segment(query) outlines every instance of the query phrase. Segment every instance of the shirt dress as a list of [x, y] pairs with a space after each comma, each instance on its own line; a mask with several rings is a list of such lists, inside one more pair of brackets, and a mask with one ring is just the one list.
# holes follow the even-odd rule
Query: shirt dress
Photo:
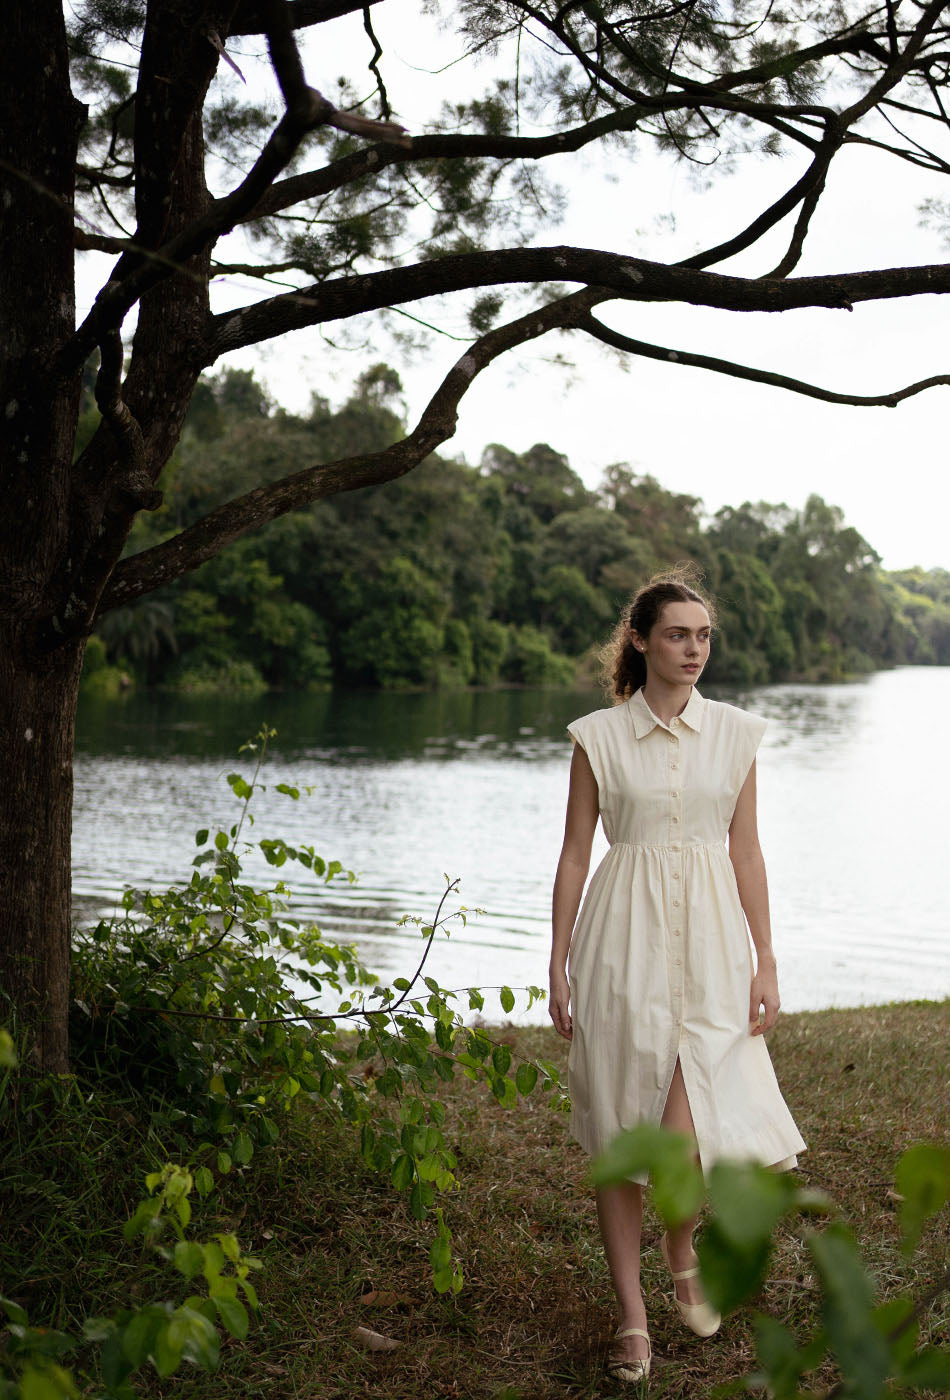
[[617, 1132], [644, 1120], [660, 1122], [678, 1057], [681, 1065], [704, 1173], [719, 1159], [753, 1161], [779, 1169], [792, 1168], [804, 1143], [779, 1090], [764, 1037], [749, 1034], [749, 1002], [753, 965], [751, 943], [725, 841], [740, 793], [767, 722], [733, 706], [705, 699], [693, 688], [684, 711], [667, 725], [653, 714], [639, 690], [625, 703], [578, 718], [567, 729], [587, 754], [597, 783], [601, 821], [610, 847], [591, 881], [572, 936], [569, 961], [573, 1025], [569, 1065], [572, 1134], [589, 1154], [599, 1152]]

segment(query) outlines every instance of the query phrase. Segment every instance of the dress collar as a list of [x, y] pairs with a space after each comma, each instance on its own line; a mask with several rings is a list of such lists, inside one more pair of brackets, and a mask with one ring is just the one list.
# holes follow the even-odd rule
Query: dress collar
[[[669, 730], [671, 728], [652, 713], [644, 697], [642, 689], [638, 689], [627, 702], [633, 721], [635, 735], [638, 740], [658, 727]], [[677, 727], [683, 723], [697, 733], [701, 732], [703, 716], [706, 702], [693, 686], [688, 701], [683, 711], [675, 718]]]

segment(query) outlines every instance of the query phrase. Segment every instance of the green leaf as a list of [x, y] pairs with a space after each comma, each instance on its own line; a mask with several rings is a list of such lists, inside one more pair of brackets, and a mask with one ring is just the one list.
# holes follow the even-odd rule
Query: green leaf
[[398, 1190], [407, 1190], [412, 1183], [415, 1175], [414, 1163], [409, 1155], [404, 1153], [397, 1157], [391, 1171], [391, 1183]]
[[503, 1108], [512, 1109], [517, 1101], [517, 1093], [515, 1083], [510, 1079], [495, 1075], [492, 1079], [492, 1093]]
[[433, 1186], [429, 1183], [417, 1180], [413, 1186], [410, 1196], [410, 1211], [414, 1218], [421, 1221], [427, 1217], [429, 1210], [433, 1203], [435, 1194]]
[[919, 1389], [946, 1392], [950, 1392], [950, 1352], [941, 1348], [932, 1347], [924, 1349], [911, 1358], [900, 1370], [899, 1379], [903, 1384]]
[[169, 1341], [175, 1348], [180, 1346], [182, 1357], [207, 1371], [216, 1370], [220, 1354], [220, 1341], [215, 1327], [203, 1313], [184, 1305], [176, 1310], [169, 1328]]
[[[222, 831], [218, 831], [213, 842], [217, 850], [222, 852], [228, 849], [229, 839], [226, 833]], [[164, 1374], [171, 1374], [169, 1372]]]
[[886, 1393], [886, 1379], [891, 1368], [891, 1350], [875, 1326], [872, 1315], [873, 1299], [872, 1284], [864, 1268], [851, 1233], [841, 1224], [830, 1224], [825, 1231], [809, 1236], [808, 1245], [823, 1286], [823, 1318], [831, 1346], [842, 1372], [848, 1379], [848, 1393], [857, 1400], [877, 1400]]
[[249, 1320], [247, 1312], [243, 1304], [238, 1300], [215, 1296], [214, 1301], [219, 1315], [223, 1324], [229, 1333], [240, 1340], [245, 1340], [248, 1334], [249, 1326]]
[[209, 835], [209, 830], [206, 828], [198, 830], [195, 834], [195, 842], [196, 846], [201, 847], [207, 843]]
[[787, 1181], [785, 1176], [757, 1166], [722, 1163], [713, 1167], [709, 1179], [709, 1200], [719, 1228], [729, 1241], [740, 1248], [758, 1246], [769, 1240], [775, 1227], [789, 1206], [795, 1183]]
[[875, 1327], [885, 1338], [890, 1339], [893, 1334], [897, 1334], [890, 1343], [895, 1361], [899, 1367], [910, 1360], [916, 1349], [919, 1330], [917, 1321], [912, 1318], [914, 1307], [912, 1297], [900, 1296], [884, 1303], [875, 1308], [872, 1315]]
[[501, 1075], [505, 1075], [510, 1067], [512, 1058], [510, 1048], [506, 1045], [500, 1045], [495, 1047], [492, 1053], [492, 1063], [497, 1073]]
[[473, 1010], [480, 1011], [484, 1008], [484, 996], [476, 989], [473, 988], [469, 990], [469, 1009]]
[[440, 1231], [430, 1247], [430, 1261], [434, 1272], [449, 1268], [451, 1261], [451, 1237], [447, 1231]]
[[69, 1373], [59, 1366], [53, 1366], [43, 1371], [39, 1371], [27, 1365], [21, 1374], [18, 1393], [20, 1400], [73, 1400], [79, 1393]]
[[451, 1081], [454, 1077], [454, 1065], [452, 1061], [442, 1056], [434, 1057], [435, 1071], [439, 1078], [445, 1082]]
[[746, 1244], [738, 1245], [721, 1230], [717, 1219], [712, 1217], [696, 1247], [701, 1267], [703, 1284], [710, 1303], [725, 1315], [731, 1312], [759, 1292], [766, 1275], [771, 1254], [771, 1243], [768, 1236]]
[[515, 1081], [518, 1092], [523, 1096], [527, 1096], [531, 1094], [537, 1082], [538, 1076], [538, 1070], [534, 1064], [527, 1062], [522, 1062], [516, 1070]]
[[794, 1335], [774, 1318], [759, 1314], [754, 1319], [754, 1326], [757, 1356], [768, 1379], [768, 1390], [776, 1400], [794, 1400], [798, 1392], [798, 1383], [803, 1370], [801, 1357]]
[[510, 1013], [513, 1009], [515, 1004], [515, 998], [513, 993], [509, 987], [503, 986], [500, 992], [500, 1000], [502, 1008], [506, 1013]]
[[214, 1188], [214, 1178], [212, 1173], [205, 1165], [197, 1169], [194, 1174], [194, 1186], [200, 1197], [204, 1197], [210, 1194]]
[[265, 1145], [272, 1145], [280, 1138], [280, 1129], [275, 1121], [266, 1116], [262, 1116], [258, 1125], [258, 1134], [260, 1142]]
[[924, 1223], [944, 1207], [950, 1197], [950, 1148], [928, 1144], [917, 1144], [906, 1150], [898, 1160], [895, 1181], [896, 1190], [903, 1198], [900, 1205], [899, 1216], [903, 1238], [902, 1247], [907, 1255], [911, 1254], [918, 1243]]
[[170, 1321], [161, 1325], [157, 1330], [153, 1345], [152, 1356], [158, 1375], [164, 1378], [173, 1374], [181, 1362], [183, 1353], [183, 1341], [179, 1339], [178, 1335], [172, 1332], [173, 1322]]
[[145, 1363], [153, 1348], [158, 1329], [168, 1320], [166, 1310], [159, 1307], [151, 1307], [142, 1310], [134, 1315], [122, 1332], [121, 1343], [123, 1353], [133, 1368], [137, 1369]]
[[0, 1306], [10, 1322], [23, 1327], [29, 1327], [29, 1316], [20, 1304], [0, 1296]]
[[229, 1153], [222, 1150], [217, 1153], [217, 1164], [219, 1172], [224, 1175], [228, 1174], [232, 1167], [232, 1159]]
[[592, 1163], [590, 1175], [595, 1186], [618, 1184], [644, 1174], [652, 1176], [654, 1204], [666, 1224], [676, 1226], [697, 1213], [703, 1198], [702, 1175], [694, 1157], [695, 1145], [689, 1136], [670, 1132], [656, 1124], [642, 1123], [633, 1129], [618, 1135]]
[[235, 1162], [240, 1165], [247, 1165], [252, 1159], [254, 1152], [254, 1144], [248, 1133], [242, 1130], [236, 1137], [231, 1145], [231, 1154]]
[[189, 1280], [201, 1272], [204, 1264], [204, 1251], [202, 1246], [192, 1241], [179, 1241], [175, 1246], [173, 1255], [175, 1267]]

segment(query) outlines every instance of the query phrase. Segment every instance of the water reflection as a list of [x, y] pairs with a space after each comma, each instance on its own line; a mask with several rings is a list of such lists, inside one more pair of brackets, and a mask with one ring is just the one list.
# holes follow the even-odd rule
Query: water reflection
[[[566, 721], [598, 704], [597, 696], [567, 692], [512, 691], [390, 695], [333, 693], [230, 701], [148, 696], [81, 706], [77, 744], [74, 867], [76, 895], [86, 909], [107, 906], [126, 883], [162, 884], [187, 878], [196, 827], [233, 821], [235, 806], [222, 778], [233, 767], [248, 773], [254, 760], [236, 750], [265, 720], [280, 731], [256, 811], [255, 835], [305, 841], [361, 872], [358, 886], [325, 889], [310, 878], [294, 878], [298, 908], [332, 934], [357, 940], [371, 965], [389, 977], [410, 969], [420, 946], [416, 930], [394, 926], [407, 911], [430, 917], [444, 884], [443, 873], [461, 876], [463, 902], [488, 911], [439, 943], [432, 971], [445, 985], [545, 983], [550, 882], [561, 838], [569, 753]], [[759, 757], [760, 825], [768, 864], [785, 1005], [790, 1009], [950, 994], [950, 929], [937, 872], [946, 863], [946, 810], [950, 757], [925, 720], [950, 704], [950, 668], [904, 668], [848, 685], [763, 687], [714, 693], [771, 719]], [[282, 780], [312, 787], [310, 796], [292, 804], [273, 790]], [[271, 873], [260, 859], [250, 868], [264, 882]]]

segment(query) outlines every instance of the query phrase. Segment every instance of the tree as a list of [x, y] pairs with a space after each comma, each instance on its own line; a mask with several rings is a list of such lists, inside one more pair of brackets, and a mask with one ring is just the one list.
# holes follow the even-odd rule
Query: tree
[[[458, 403], [476, 376], [506, 351], [557, 330], [578, 330], [625, 353], [694, 365], [843, 404], [890, 405], [950, 377], [942, 375], [881, 395], [852, 395], [710, 356], [679, 353], [618, 334], [594, 313], [613, 299], [773, 312], [950, 291], [950, 264], [793, 276], [833, 161], [860, 143], [932, 173], [950, 168], [931, 143], [946, 133], [947, 29], [944, 0], [866, 8], [845, 2], [796, 11], [732, 0], [717, 8], [698, 0], [652, 9], [646, 1], [460, 0], [459, 36], [470, 53], [493, 47], [512, 72], [477, 101], [454, 104], [411, 139], [390, 116], [379, 45], [372, 51], [380, 120], [368, 119], [346, 83], [335, 105], [308, 83], [294, 35], [360, 10], [371, 41], [375, 0], [83, 0], [11, 0], [0, 55], [1, 353], [0, 406], [0, 980], [41, 1067], [67, 1069], [72, 721], [85, 640], [96, 620], [207, 561], [244, 533], [314, 499], [403, 476], [452, 435]], [[289, 476], [247, 489], [172, 536], [123, 558], [135, 516], [159, 505], [163, 480], [201, 371], [230, 353], [300, 329], [366, 318], [379, 311], [451, 294], [469, 308], [474, 337], [408, 432], [354, 457], [306, 464]], [[712, 134], [722, 154], [740, 165], [749, 151], [790, 152], [795, 171], [786, 192], [727, 240], [673, 265], [609, 251], [533, 243], [545, 197], [536, 166], [564, 152], [608, 142], [618, 163], [644, 142], [694, 160]], [[262, 109], [212, 82], [234, 35], [264, 35], [285, 110], [270, 131]], [[74, 256], [90, 248], [116, 258], [92, 308], [76, 327]], [[724, 260], [750, 250], [787, 219], [792, 225], [784, 254], [765, 275], [717, 271]], [[216, 309], [212, 279], [234, 269], [263, 278], [261, 299], [240, 308]], [[94, 396], [101, 418], [74, 460], [84, 369], [96, 359]], [[226, 262], [218, 245], [236, 229], [253, 235], [258, 262]], [[520, 290], [534, 305], [500, 322], [502, 301]], [[265, 279], [279, 272], [294, 288], [275, 292]], [[122, 331], [135, 319], [128, 358]]]

